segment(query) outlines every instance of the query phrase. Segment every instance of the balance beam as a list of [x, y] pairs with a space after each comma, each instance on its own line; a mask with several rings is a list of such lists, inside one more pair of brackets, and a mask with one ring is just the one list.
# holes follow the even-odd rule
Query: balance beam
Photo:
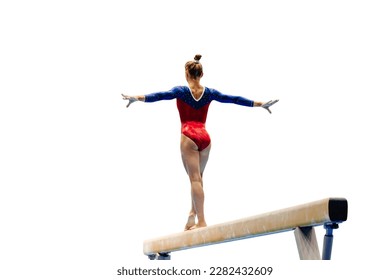
[[324, 241], [323, 259], [330, 259], [330, 254], [332, 242], [332, 229], [338, 228], [338, 224], [347, 220], [348, 205], [346, 198], [327, 198], [321, 200], [245, 218], [192, 230], [182, 232], [166, 236], [143, 241], [143, 252], [151, 259], [170, 259], [169, 255], [171, 252], [244, 239], [271, 234], [294, 230], [299, 253], [301, 259], [319, 259], [319, 254], [318, 247], [313, 228], [315, 226], [323, 225], [327, 230]]

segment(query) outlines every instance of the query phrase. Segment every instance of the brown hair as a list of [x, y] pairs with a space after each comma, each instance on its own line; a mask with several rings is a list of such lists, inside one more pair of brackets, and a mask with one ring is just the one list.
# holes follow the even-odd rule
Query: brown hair
[[202, 55], [199, 54], [195, 55], [195, 56], [193, 61], [188, 61], [185, 65], [185, 70], [187, 71], [191, 78], [195, 79], [202, 76], [203, 74], [203, 69], [202, 64], [198, 61], [201, 59]]

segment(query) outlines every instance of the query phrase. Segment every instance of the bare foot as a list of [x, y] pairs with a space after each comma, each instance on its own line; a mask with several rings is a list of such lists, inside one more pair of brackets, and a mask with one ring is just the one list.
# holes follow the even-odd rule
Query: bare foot
[[190, 214], [188, 218], [187, 224], [185, 225], [185, 229], [184, 229], [185, 231], [190, 230], [194, 225], [195, 227], [195, 219], [196, 215], [192, 214]]
[[206, 224], [197, 224], [193, 225], [193, 226], [188, 229], [191, 230], [192, 230], [204, 227], [208, 227], [207, 226]]

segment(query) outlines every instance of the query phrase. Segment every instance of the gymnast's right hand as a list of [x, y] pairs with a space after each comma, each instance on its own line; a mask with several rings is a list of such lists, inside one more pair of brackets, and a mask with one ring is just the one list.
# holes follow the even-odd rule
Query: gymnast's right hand
[[126, 107], [128, 108], [131, 104], [139, 100], [135, 97], [122, 94], [121, 93], [123, 100], [129, 100], [129, 101]]

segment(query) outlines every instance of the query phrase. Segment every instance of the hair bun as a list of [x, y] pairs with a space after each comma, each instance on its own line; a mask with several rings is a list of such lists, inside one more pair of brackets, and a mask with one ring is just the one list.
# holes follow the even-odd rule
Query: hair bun
[[198, 54], [196, 56], [195, 54], [194, 60], [197, 62], [199, 62], [200, 58], [201, 60], [202, 55]]

